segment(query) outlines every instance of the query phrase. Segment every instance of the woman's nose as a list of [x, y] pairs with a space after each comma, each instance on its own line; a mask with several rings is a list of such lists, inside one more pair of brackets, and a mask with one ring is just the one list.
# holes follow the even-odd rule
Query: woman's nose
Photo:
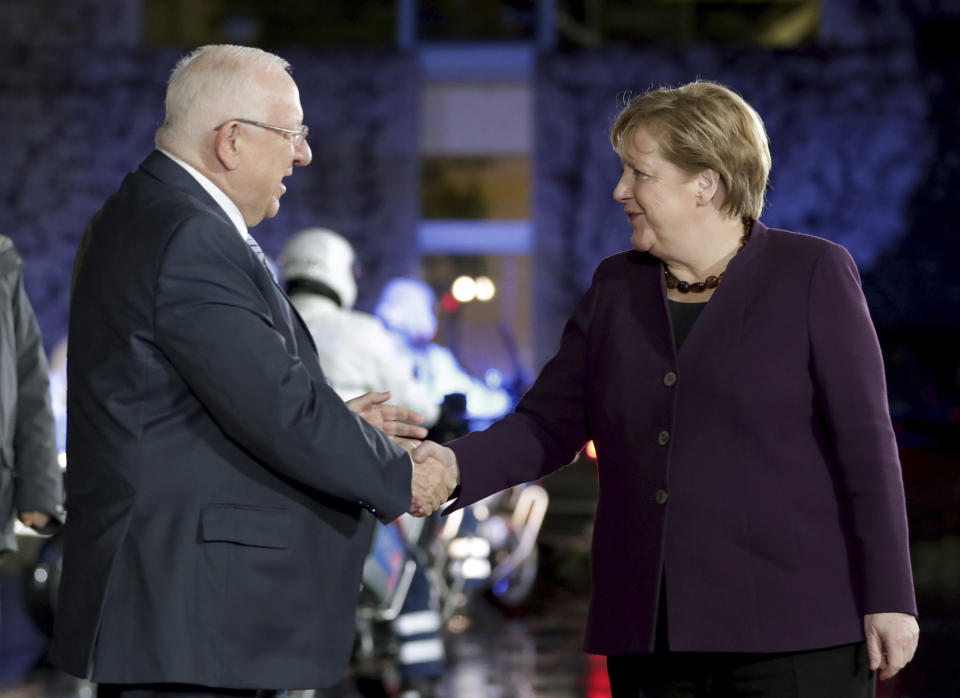
[[630, 190], [625, 181], [625, 177], [622, 175], [615, 186], [612, 193], [614, 200], [618, 201], [622, 201], [630, 196]]

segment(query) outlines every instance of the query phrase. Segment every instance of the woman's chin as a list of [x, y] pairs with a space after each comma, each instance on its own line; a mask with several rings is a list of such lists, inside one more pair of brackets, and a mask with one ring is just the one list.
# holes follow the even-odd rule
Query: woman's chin
[[634, 232], [631, 238], [632, 247], [639, 252], [649, 252], [652, 246], [652, 240], [649, 235], [645, 235], [641, 232]]

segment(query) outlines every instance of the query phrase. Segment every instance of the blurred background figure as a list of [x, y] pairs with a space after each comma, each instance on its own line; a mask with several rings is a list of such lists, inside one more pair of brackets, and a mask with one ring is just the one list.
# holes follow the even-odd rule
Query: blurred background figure
[[[435, 567], [438, 571], [444, 618], [465, 610], [472, 594], [489, 589], [494, 600], [505, 608], [520, 607], [529, 599], [538, 569], [536, 542], [547, 507], [548, 495], [542, 487], [527, 484], [468, 507], [445, 519], [438, 539], [444, 544], [435, 546]], [[428, 435], [431, 440], [452, 440], [499, 418], [512, 408], [513, 398], [506, 388], [488, 384], [466, 372], [451, 349], [433, 341], [438, 329], [437, 300], [433, 289], [424, 281], [400, 277], [387, 282], [374, 312], [395, 337], [397, 353], [409, 355], [419, 379], [435, 400], [441, 401], [440, 417]]]
[[[407, 356], [412, 363], [417, 377], [435, 402], [448, 404], [454, 412], [458, 407], [464, 410], [464, 417], [469, 420], [493, 420], [505, 414], [512, 406], [510, 394], [503, 388], [490, 386], [465, 371], [451, 350], [434, 342], [437, 331], [436, 297], [430, 286], [421, 281], [402, 277], [393, 279], [385, 286], [374, 312], [394, 335], [397, 353]], [[465, 403], [448, 397], [457, 394], [464, 395]]]
[[21, 272], [22, 262], [9, 238], [0, 235], [0, 553], [18, 549], [13, 525], [15, 518], [38, 532], [52, 534], [64, 520], [62, 476], [57, 463], [53, 417], [50, 405], [48, 369], [40, 333], [34, 313], [24, 289]]
[[[328, 228], [309, 228], [296, 234], [287, 241], [280, 256], [280, 276], [293, 303], [309, 328], [328, 381], [344, 400], [372, 391], [392, 391], [391, 401], [414, 409], [422, 414], [428, 427], [436, 424], [440, 410], [437, 403], [418, 381], [409, 355], [396, 349], [393, 337], [374, 316], [354, 309], [358, 291], [359, 266], [354, 249], [346, 238]], [[398, 528], [407, 548], [407, 555], [417, 566], [400, 613], [391, 623], [396, 646], [395, 655], [405, 697], [414, 698], [432, 695], [432, 685], [443, 673], [446, 667], [438, 600], [427, 574], [428, 562], [418, 543], [429, 534], [422, 520], [405, 515], [391, 526]], [[378, 525], [374, 548], [397, 534]]]
[[49, 354], [49, 390], [55, 428], [55, 440], [58, 462], [62, 469], [66, 467], [66, 423], [67, 419], [66, 408], [66, 373], [67, 337], [65, 336], [54, 345]]
[[[54, 422], [50, 404], [47, 362], [37, 321], [23, 285], [21, 259], [9, 238], [0, 235], [0, 557], [4, 562], [0, 583], [0, 621], [4, 626], [4, 636], [18, 636], [12, 647], [4, 641], [5, 671], [13, 671], [10, 664], [19, 664], [12, 655], [20, 652], [24, 671], [41, 658], [45, 648], [37, 634], [24, 626], [22, 594], [28, 592], [19, 583], [18, 567], [26, 564], [22, 559], [7, 564], [7, 554], [18, 550], [20, 546], [14, 524], [18, 521], [28, 528], [21, 528], [23, 541], [30, 539], [30, 548], [41, 548], [45, 543], [33, 539], [35, 534], [54, 534], [64, 520], [62, 475], [58, 465], [54, 434]], [[8, 610], [4, 608], [3, 599], [15, 600]]]
[[374, 316], [354, 309], [357, 293], [358, 262], [352, 246], [342, 235], [325, 228], [309, 228], [294, 235], [285, 245], [280, 257], [280, 276], [293, 303], [309, 328], [329, 382], [345, 401], [370, 391], [392, 391], [391, 402], [409, 407], [423, 414], [427, 428], [436, 422], [439, 410], [438, 404], [415, 378], [409, 355], [393, 351], [393, 339]]

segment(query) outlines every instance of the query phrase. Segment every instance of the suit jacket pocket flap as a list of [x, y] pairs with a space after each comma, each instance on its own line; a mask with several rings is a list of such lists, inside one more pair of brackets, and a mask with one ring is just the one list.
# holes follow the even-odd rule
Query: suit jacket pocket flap
[[201, 510], [201, 539], [207, 542], [229, 542], [244, 545], [269, 548], [284, 549], [288, 548], [291, 522], [289, 513], [284, 510], [230, 505], [207, 505]]

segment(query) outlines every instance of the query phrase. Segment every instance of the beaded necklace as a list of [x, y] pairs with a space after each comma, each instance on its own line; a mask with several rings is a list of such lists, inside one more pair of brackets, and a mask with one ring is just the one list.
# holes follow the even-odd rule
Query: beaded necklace
[[[681, 293], [685, 294], [691, 292], [699, 293], [708, 289], [712, 289], [717, 287], [723, 278], [726, 268], [718, 275], [710, 275], [705, 280], [697, 282], [692, 282], [682, 281], [678, 279], [665, 267], [664, 272], [666, 280], [666, 285], [668, 289], [675, 289]], [[740, 252], [750, 239], [753, 220], [744, 216], [744, 232], [734, 256]]]

